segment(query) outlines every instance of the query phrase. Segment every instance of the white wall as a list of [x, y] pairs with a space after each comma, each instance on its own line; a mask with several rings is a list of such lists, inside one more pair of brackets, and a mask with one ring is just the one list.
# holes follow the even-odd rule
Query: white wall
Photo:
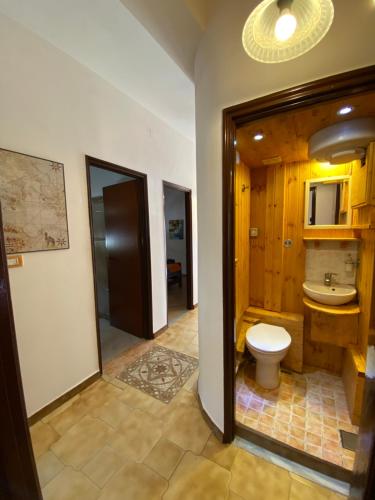
[[[166, 236], [166, 240], [167, 258], [171, 258], [176, 260], [176, 262], [180, 262], [182, 266], [182, 273], [186, 275], [186, 232], [185, 209], [185, 193], [181, 191], [174, 189], [165, 188], [164, 191]], [[183, 220], [184, 228], [184, 240], [169, 239], [169, 221], [177, 219]]]
[[197, 167], [199, 238], [199, 298], [200, 366], [199, 391], [204, 408], [218, 426], [223, 429], [223, 340], [222, 263], [222, 110], [229, 106], [305, 82], [375, 63], [374, 45], [375, 41], [375, 3], [371, 1], [335, 0], [335, 18], [332, 28], [324, 40], [310, 52], [296, 60], [280, 64], [264, 64], [253, 61], [244, 52], [241, 42], [242, 29], [248, 14], [259, 1], [239, 0], [232, 2], [222, 0], [198, 51], [195, 68], [197, 133]]
[[[76, 61], [6, 17], [0, 16], [0, 147], [63, 162], [65, 167], [68, 219], [71, 249], [25, 254], [25, 266], [10, 271], [12, 297], [14, 309], [20, 360], [28, 414], [32, 414], [98, 370], [98, 365], [94, 310], [94, 296], [90, 245], [85, 163], [85, 153], [148, 174], [153, 296], [153, 312], [154, 332], [167, 323], [163, 202], [162, 179], [193, 189], [194, 227], [194, 273], [196, 269], [196, 215], [195, 162], [194, 145], [146, 110]], [[193, 298], [197, 302], [197, 289]]]

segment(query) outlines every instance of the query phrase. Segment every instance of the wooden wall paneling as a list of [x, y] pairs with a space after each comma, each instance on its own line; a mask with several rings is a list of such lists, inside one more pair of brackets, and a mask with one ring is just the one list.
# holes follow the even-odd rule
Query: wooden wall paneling
[[264, 307], [264, 278], [265, 256], [266, 211], [267, 168], [250, 169], [251, 181], [250, 208], [250, 226], [258, 229], [258, 236], [250, 239], [250, 297], [249, 304], [253, 306]]
[[306, 177], [307, 165], [303, 162], [298, 162], [285, 165], [285, 209], [284, 238], [292, 240], [292, 246], [284, 249], [283, 299], [282, 310], [288, 312], [303, 313], [303, 291], [302, 287], [305, 277], [305, 245], [303, 241], [304, 209], [304, 184]]
[[375, 230], [362, 230], [362, 240], [360, 250], [359, 266], [357, 274], [357, 286], [360, 309], [358, 334], [360, 351], [365, 355], [367, 351], [369, 330], [371, 325], [372, 317], [375, 314], [372, 310], [374, 302], [373, 294], [375, 265]]
[[237, 163], [235, 171], [235, 266], [236, 272], [235, 276], [236, 284], [236, 318], [238, 322], [249, 304], [249, 292], [250, 280], [249, 276], [250, 266], [249, 246], [250, 212], [250, 169], [243, 163]]
[[281, 311], [282, 307], [282, 291], [283, 269], [283, 233], [284, 229], [283, 225], [284, 219], [284, 184], [285, 170], [282, 165], [267, 167], [266, 215], [265, 255], [265, 286], [264, 305], [265, 309], [273, 311]]
[[342, 376], [346, 397], [353, 426], [354, 425], [359, 425], [361, 416], [365, 381], [365, 361], [363, 355], [357, 350], [355, 346], [351, 346], [345, 351]]
[[321, 368], [340, 375], [342, 370], [345, 348], [318, 342], [313, 342], [311, 339], [311, 311], [305, 307], [304, 320], [303, 358], [305, 367], [306, 366]]

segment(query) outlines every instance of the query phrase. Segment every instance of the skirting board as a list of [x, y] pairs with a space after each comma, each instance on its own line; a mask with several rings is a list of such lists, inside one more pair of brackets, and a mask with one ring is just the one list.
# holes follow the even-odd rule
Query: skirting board
[[28, 418], [28, 423], [30, 426], [34, 424], [40, 420], [60, 406], [80, 392], [86, 388], [91, 385], [101, 377], [101, 373], [97, 372], [82, 382], [65, 393], [61, 396], [44, 407]]

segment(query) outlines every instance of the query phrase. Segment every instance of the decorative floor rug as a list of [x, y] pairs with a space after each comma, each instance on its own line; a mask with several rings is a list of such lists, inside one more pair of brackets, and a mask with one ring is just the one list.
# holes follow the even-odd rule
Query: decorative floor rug
[[198, 367], [198, 361], [194, 358], [179, 352], [174, 351], [161, 346], [155, 346], [140, 357], [123, 371], [117, 378], [130, 385], [159, 400], [165, 403], [169, 403], [191, 376]]

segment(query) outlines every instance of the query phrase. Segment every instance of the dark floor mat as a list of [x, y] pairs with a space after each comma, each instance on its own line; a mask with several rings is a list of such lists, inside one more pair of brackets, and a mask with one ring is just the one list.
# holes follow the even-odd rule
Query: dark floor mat
[[354, 451], [357, 449], [358, 435], [354, 433], [349, 432], [342, 430], [340, 430], [340, 432], [342, 447], [349, 450]]

